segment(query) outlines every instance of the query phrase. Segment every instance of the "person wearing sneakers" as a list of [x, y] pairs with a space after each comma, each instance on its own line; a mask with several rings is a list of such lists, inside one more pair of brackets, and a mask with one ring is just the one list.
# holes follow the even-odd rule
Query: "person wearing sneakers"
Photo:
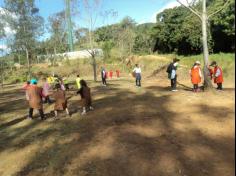
[[213, 73], [213, 75], [214, 83], [218, 84], [217, 85], [217, 90], [223, 90], [222, 86], [223, 80], [223, 72], [222, 70], [218, 65], [216, 61], [214, 61], [209, 65], [214, 68]]
[[133, 69], [133, 73], [136, 79], [136, 85], [137, 87], [141, 87], [141, 69], [138, 64], [135, 64], [135, 68]]
[[191, 81], [193, 85], [193, 92], [199, 92], [200, 90], [198, 86], [199, 83], [201, 83], [202, 74], [201, 73], [200, 61], [196, 61], [190, 71]]
[[176, 87], [177, 83], [177, 71], [178, 63], [180, 60], [176, 58], [174, 58], [172, 63], [170, 63], [166, 71], [168, 73], [168, 77], [171, 81], [171, 91], [177, 91]]
[[35, 79], [30, 80], [31, 86], [26, 90], [28, 95], [29, 101], [29, 118], [32, 119], [33, 115], [33, 110], [36, 109], [38, 110], [42, 121], [44, 118], [43, 105], [42, 96], [43, 98], [42, 88], [38, 87], [37, 84], [37, 80]]
[[60, 111], [65, 110], [68, 116], [70, 116], [69, 110], [68, 110], [67, 106], [67, 102], [66, 98], [65, 91], [61, 89], [61, 86], [58, 82], [55, 86], [56, 89], [57, 90], [52, 93], [52, 97], [55, 99], [55, 103], [54, 108], [55, 118], [59, 117], [58, 116], [58, 111]]
[[80, 82], [81, 86], [81, 91], [80, 91], [82, 102], [82, 109], [83, 107], [82, 115], [85, 115], [87, 113], [87, 109], [91, 110], [95, 109], [92, 106], [92, 101], [90, 89], [87, 85], [87, 84], [85, 80], [81, 80]]

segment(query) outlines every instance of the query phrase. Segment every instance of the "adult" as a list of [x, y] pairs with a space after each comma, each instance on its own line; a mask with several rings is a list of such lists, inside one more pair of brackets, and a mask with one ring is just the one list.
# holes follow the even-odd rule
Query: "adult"
[[133, 69], [133, 73], [135, 77], [136, 81], [136, 85], [137, 87], [141, 87], [141, 69], [139, 65], [137, 64], [135, 64], [135, 68]]
[[214, 84], [215, 82], [217, 85], [217, 90], [223, 90], [222, 84], [223, 82], [223, 72], [221, 68], [222, 67], [219, 67], [216, 61], [214, 61], [209, 65], [214, 68], [213, 73]]
[[172, 63], [170, 63], [167, 69], [168, 77], [170, 79], [171, 83], [171, 91], [177, 91], [176, 87], [177, 83], [177, 71], [178, 63], [180, 60], [176, 58], [174, 58]]
[[36, 79], [32, 79], [31, 81], [31, 85], [27, 90], [28, 95], [29, 99], [29, 118], [32, 119], [33, 117], [33, 110], [36, 109], [38, 110], [42, 121], [44, 119], [43, 104], [42, 98], [43, 96], [42, 92], [42, 88], [38, 87], [37, 85], [37, 81]]
[[201, 73], [200, 61], [196, 61], [190, 71], [191, 81], [193, 85], [193, 92], [199, 92], [200, 90], [198, 86], [199, 83], [201, 83], [202, 74]]
[[101, 74], [102, 84], [105, 86], [107, 86], [107, 84], [106, 80], [107, 76], [106, 71], [104, 67], [101, 67]]

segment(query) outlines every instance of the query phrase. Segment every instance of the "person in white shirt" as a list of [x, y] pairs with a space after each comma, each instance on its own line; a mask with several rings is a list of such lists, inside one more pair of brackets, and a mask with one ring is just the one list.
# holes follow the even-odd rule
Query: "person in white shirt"
[[137, 87], [141, 87], [141, 69], [138, 64], [135, 64], [135, 68], [134, 68], [133, 72], [135, 75], [136, 81], [136, 85]]

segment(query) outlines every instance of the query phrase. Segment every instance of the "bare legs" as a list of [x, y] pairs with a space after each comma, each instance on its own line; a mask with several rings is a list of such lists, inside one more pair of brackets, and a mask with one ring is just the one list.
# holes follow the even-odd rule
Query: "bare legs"
[[[71, 116], [69, 111], [68, 108], [65, 108], [66, 114], [69, 116]], [[56, 110], [54, 110], [55, 118], [59, 117], [58, 116], [58, 111]]]

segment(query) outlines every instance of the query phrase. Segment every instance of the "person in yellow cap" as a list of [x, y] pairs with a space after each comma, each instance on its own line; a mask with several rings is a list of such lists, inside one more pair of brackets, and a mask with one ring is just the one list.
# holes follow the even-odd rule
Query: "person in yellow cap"
[[54, 82], [54, 77], [53, 76], [49, 76], [48, 78], [47, 76], [47, 81], [49, 84], [53, 84]]

